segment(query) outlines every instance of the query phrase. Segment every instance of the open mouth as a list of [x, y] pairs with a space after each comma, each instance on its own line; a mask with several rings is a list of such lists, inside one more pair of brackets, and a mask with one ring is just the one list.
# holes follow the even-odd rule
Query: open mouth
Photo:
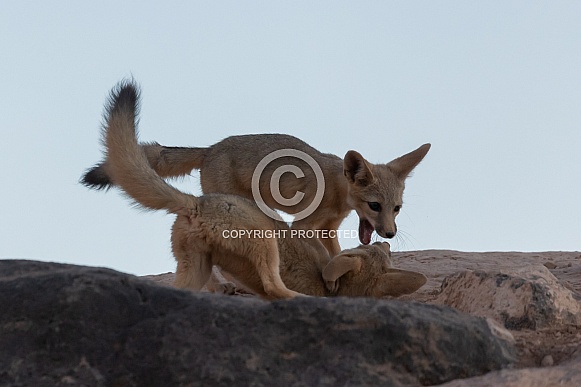
[[359, 231], [359, 239], [361, 243], [365, 245], [369, 244], [371, 240], [371, 236], [374, 230], [374, 229], [370, 222], [363, 218], [360, 218]]

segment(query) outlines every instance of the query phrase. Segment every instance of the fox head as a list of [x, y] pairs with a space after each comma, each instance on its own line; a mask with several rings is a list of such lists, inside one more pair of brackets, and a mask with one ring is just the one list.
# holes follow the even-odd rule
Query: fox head
[[390, 247], [387, 242], [378, 242], [368, 245], [362, 245], [356, 248], [343, 251], [332, 259], [322, 271], [322, 276], [326, 286], [331, 294], [339, 296], [365, 296], [370, 297], [398, 296], [413, 293], [427, 282], [427, 278], [421, 273], [392, 268]]
[[395, 219], [404, 204], [402, 198], [406, 179], [414, 168], [420, 163], [430, 149], [431, 144], [425, 144], [411, 152], [393, 160], [386, 164], [371, 164], [357, 152], [353, 150], [348, 151], [344, 158], [344, 175], [348, 182], [347, 204], [357, 212], [360, 219], [359, 230], [359, 238], [361, 243], [365, 245], [370, 243], [372, 232], [376, 231], [378, 235], [384, 238], [392, 238], [396, 235], [397, 229]]

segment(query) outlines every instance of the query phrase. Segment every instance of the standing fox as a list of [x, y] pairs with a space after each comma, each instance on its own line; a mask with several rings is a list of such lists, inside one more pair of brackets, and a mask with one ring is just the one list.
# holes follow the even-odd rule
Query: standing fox
[[[359, 217], [359, 239], [362, 244], [369, 244], [374, 230], [383, 238], [393, 238], [397, 230], [395, 219], [401, 209], [405, 180], [430, 150], [430, 144], [424, 144], [417, 149], [385, 164], [373, 164], [364, 159], [359, 153], [353, 150], [348, 151], [342, 161], [338, 156], [322, 153], [295, 137], [282, 134], [256, 134], [229, 137], [207, 148], [166, 147], [156, 143], [141, 144], [151, 166], [161, 177], [175, 177], [187, 175], [194, 169], [200, 169], [202, 190], [204, 194], [215, 193], [233, 194], [254, 200], [252, 189], [253, 176], [257, 167], [265, 157], [278, 150], [297, 150], [311, 157], [321, 169], [324, 181], [324, 191], [320, 203], [312, 213], [303, 219], [295, 220], [292, 225], [294, 229], [323, 231], [318, 235], [325, 235], [321, 241], [332, 257], [341, 252], [336, 231], [351, 211], [355, 210]], [[317, 198], [318, 185], [315, 171], [303, 160], [288, 155], [272, 160], [264, 169], [259, 179], [259, 192], [266, 206], [294, 215], [304, 210]], [[86, 172], [82, 179], [84, 185], [99, 189], [111, 187], [109, 160], [105, 160]], [[272, 188], [273, 178], [284, 201], [276, 200]], [[277, 173], [281, 167], [289, 166], [300, 173]], [[302, 201], [289, 204], [289, 199], [302, 194]]]

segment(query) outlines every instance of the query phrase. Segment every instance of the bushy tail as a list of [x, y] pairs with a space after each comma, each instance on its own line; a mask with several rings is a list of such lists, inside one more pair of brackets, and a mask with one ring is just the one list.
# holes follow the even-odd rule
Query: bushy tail
[[112, 182], [122, 188], [137, 204], [149, 209], [164, 209], [170, 212], [175, 213], [184, 208], [191, 208], [196, 204], [197, 200], [194, 196], [183, 193], [165, 182], [150, 166], [146, 155], [142, 147], [138, 144], [137, 135], [137, 118], [139, 107], [139, 90], [132, 80], [120, 82], [111, 92], [110, 97], [105, 113], [103, 128], [103, 142], [106, 147], [106, 155], [109, 162], [109, 171]]
[[[181, 177], [190, 174], [193, 169], [201, 169], [209, 148], [180, 147], [170, 147], [161, 145], [155, 142], [149, 143], [141, 143], [140, 145], [146, 154], [149, 164], [159, 176], [166, 178]], [[112, 188], [113, 184], [108, 173], [109, 165], [109, 161], [105, 159], [85, 172], [79, 181], [89, 188], [100, 190]]]

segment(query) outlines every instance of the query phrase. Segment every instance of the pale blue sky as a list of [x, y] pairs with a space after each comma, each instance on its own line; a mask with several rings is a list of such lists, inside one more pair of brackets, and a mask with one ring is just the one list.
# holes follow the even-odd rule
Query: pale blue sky
[[[93, 192], [77, 183], [84, 170], [100, 159], [99, 131], [103, 102], [115, 82], [132, 75], [143, 87], [141, 139], [169, 145], [207, 146], [233, 134], [277, 132], [293, 134], [322, 151], [341, 155], [353, 148], [373, 162], [386, 162], [429, 141], [433, 148], [407, 184], [404, 208], [397, 220], [402, 236], [391, 244], [394, 250], [449, 249], [476, 251], [518, 250], [522, 251], [581, 250], [581, 26], [581, 3], [573, 1], [401, 2], [359, 1], [243, 1], [139, 2], [7, 1], [0, 3], [0, 110], [0, 162], [3, 179], [0, 206], [0, 257], [37, 259], [108, 267], [140, 275], [172, 271], [176, 267], [168, 244], [173, 216], [137, 211], [116, 191]], [[196, 175], [178, 187], [200, 193]], [[344, 222], [343, 229], [357, 229], [355, 213]], [[352, 247], [356, 240], [342, 240], [343, 247]]]

